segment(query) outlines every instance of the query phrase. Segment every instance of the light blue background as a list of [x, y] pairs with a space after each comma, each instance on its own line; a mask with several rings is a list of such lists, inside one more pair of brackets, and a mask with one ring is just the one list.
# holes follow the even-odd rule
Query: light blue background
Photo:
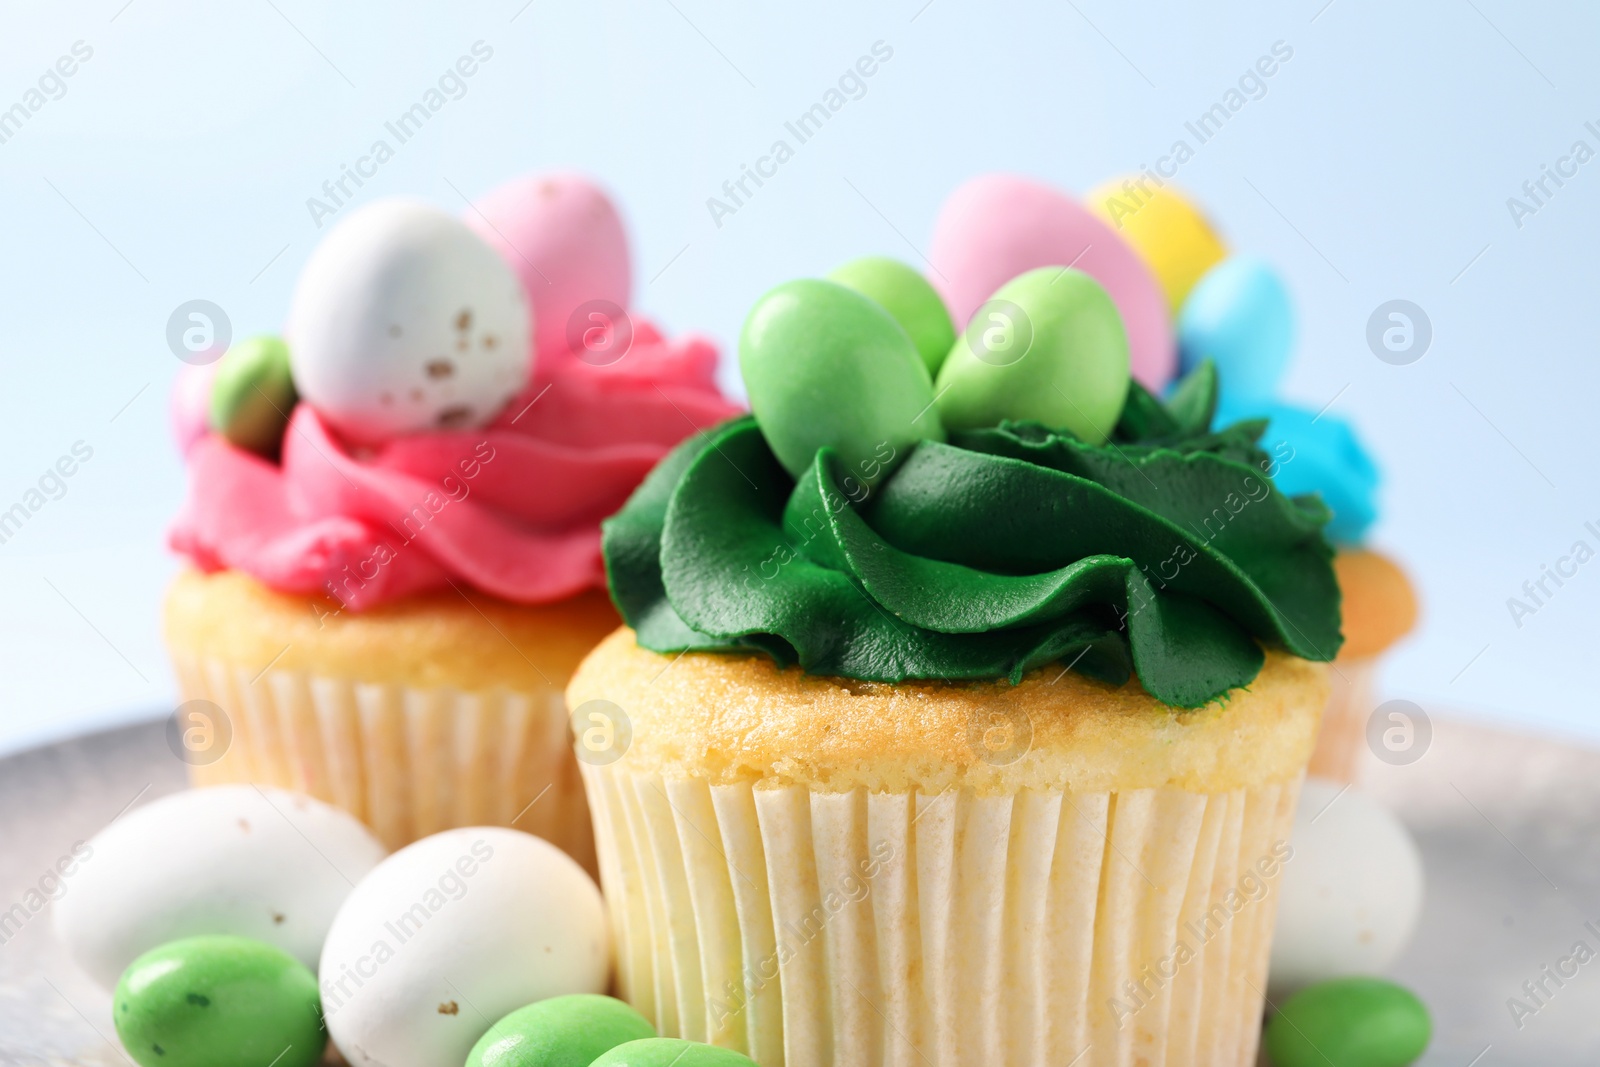
[[[1376, 542], [1405, 561], [1423, 591], [1424, 625], [1391, 659], [1383, 689], [1433, 711], [1509, 718], [1539, 731], [1600, 737], [1594, 695], [1600, 561], [1590, 563], [1518, 629], [1505, 601], [1581, 537], [1600, 550], [1594, 419], [1600, 160], [1590, 164], [1519, 230], [1505, 201], [1569, 147], [1600, 114], [1593, 54], [1600, 10], [1574, 2], [1531, 10], [1506, 0], [1256, 2], [1203, 13], [1179, 3], [996, 4], [965, 0], [806, 4], [784, 12], [688, 0], [605, 3], [316, 4], [307, 0], [244, 0], [226, 5], [109, 0], [87, 4], [9, 4], [0, 19], [0, 109], [12, 104], [79, 39], [94, 55], [0, 152], [4, 413], [0, 426], [0, 511], [81, 439], [94, 456], [0, 553], [0, 747], [13, 747], [171, 706], [173, 686], [158, 634], [159, 597], [176, 564], [162, 546], [184, 477], [167, 432], [166, 394], [178, 364], [163, 337], [171, 310], [199, 296], [225, 307], [238, 334], [278, 327], [297, 271], [319, 236], [304, 204], [480, 39], [494, 56], [360, 194], [413, 193], [453, 208], [523, 171], [575, 167], [600, 177], [624, 207], [635, 240], [637, 304], [669, 325], [732, 339], [748, 304], [769, 285], [875, 251], [918, 261], [942, 197], [974, 172], [1010, 168], [1078, 190], [1155, 158], [1279, 39], [1295, 54], [1179, 175], [1235, 243], [1280, 263], [1301, 309], [1302, 341], [1286, 391], [1356, 421], [1389, 472]], [[880, 39], [894, 55], [839, 114], [719, 229], [705, 204]], [[1396, 296], [1418, 302], [1433, 320], [1434, 346], [1418, 364], [1396, 368], [1376, 360], [1363, 339], [1369, 313]]]

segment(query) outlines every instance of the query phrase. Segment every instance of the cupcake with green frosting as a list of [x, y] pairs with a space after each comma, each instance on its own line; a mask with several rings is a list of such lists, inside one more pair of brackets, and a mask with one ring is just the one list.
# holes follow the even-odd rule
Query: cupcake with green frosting
[[957, 332], [934, 291], [910, 267], [873, 261], [771, 290], [748, 314], [739, 352], [753, 411], [679, 446], [603, 529], [612, 595], [627, 624], [590, 653], [567, 689], [618, 949], [619, 992], [667, 1034], [736, 1048], [764, 1065], [1254, 1063], [1278, 872], [1340, 639], [1339, 596], [1321, 502], [1276, 489], [1258, 421], [1216, 427], [1217, 374], [1202, 364], [1161, 399], [1130, 378], [1127, 335], [1112, 299], [1089, 274], [1052, 266], [1014, 277]]

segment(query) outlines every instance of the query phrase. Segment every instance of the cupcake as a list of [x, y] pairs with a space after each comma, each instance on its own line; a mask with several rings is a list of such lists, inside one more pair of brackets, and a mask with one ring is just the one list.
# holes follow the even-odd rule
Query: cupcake
[[382, 200], [358, 210], [328, 233], [299, 278], [283, 338], [250, 338], [179, 383], [174, 414], [189, 473], [189, 493], [169, 540], [189, 563], [168, 592], [164, 629], [184, 700], [175, 729], [196, 784], [251, 781], [297, 790], [341, 806], [369, 824], [390, 849], [452, 826], [499, 824], [535, 832], [592, 865], [592, 837], [561, 695], [577, 662], [618, 620], [605, 594], [599, 524], [680, 439], [725, 420], [736, 410], [715, 388], [716, 349], [702, 338], [669, 339], [629, 312], [629, 257], [620, 220], [604, 194], [580, 178], [557, 176], [511, 183], [472, 208], [465, 222], [415, 200]]
[[[608, 724], [611, 746], [581, 759], [618, 954], [618, 990], [664, 1033], [739, 1049], [764, 1065], [1254, 1064], [1275, 901], [1296, 799], [1328, 690], [1326, 665], [1339, 647], [1338, 593], [1322, 507], [1274, 488], [1255, 425], [1214, 427], [1217, 378], [1209, 364], [1188, 375], [1164, 402], [1130, 373], [1129, 337], [1114, 287], [1155, 284], [1137, 272], [1100, 276], [1054, 264], [1002, 281], [957, 333], [938, 294], [911, 268], [881, 261], [773, 289], [748, 314], [739, 348], [753, 414], [676, 448], [604, 528], [613, 597], [627, 623], [585, 658], [567, 691], [575, 720]], [[975, 286], [970, 270], [1005, 271], [953, 241], [934, 257], [948, 287]], [[1116, 241], [1082, 208], [1063, 197], [1042, 205], [1063, 231]], [[965, 229], [992, 243], [993, 226]]]

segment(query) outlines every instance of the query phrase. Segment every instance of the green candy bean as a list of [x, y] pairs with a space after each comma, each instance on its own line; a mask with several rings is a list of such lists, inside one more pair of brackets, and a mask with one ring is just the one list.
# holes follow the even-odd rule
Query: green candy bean
[[630, 1042], [612, 1049], [594, 1061], [591, 1067], [757, 1067], [754, 1061], [741, 1053], [707, 1044], [667, 1038], [653, 1038]]
[[210, 401], [210, 426], [235, 446], [271, 458], [278, 454], [290, 414], [298, 398], [290, 370], [288, 346], [280, 338], [261, 336], [243, 340], [231, 346], [221, 359], [214, 378]]
[[1376, 978], [1352, 977], [1323, 981], [1305, 988], [1284, 1002], [1265, 1028], [1264, 1048], [1275, 1067], [1403, 1067], [1420, 1057], [1430, 1042], [1431, 1022], [1426, 1008], [1416, 996], [1397, 984]]
[[622, 1044], [656, 1036], [655, 1028], [644, 1016], [620, 1000], [596, 994], [574, 994], [542, 1000], [513, 1011], [496, 1022], [472, 1048], [464, 1067], [588, 1067], [598, 1056]]
[[862, 293], [883, 306], [908, 334], [931, 375], [935, 377], [955, 340], [955, 328], [942, 298], [922, 274], [906, 264], [884, 257], [863, 257], [840, 266], [828, 275], [830, 279]]
[[880, 304], [852, 289], [827, 280], [801, 279], [781, 285], [761, 297], [747, 316], [739, 342], [740, 363], [753, 412], [768, 443], [780, 463], [796, 478], [810, 466], [819, 447], [831, 445], [852, 475], [872, 485], [923, 439], [944, 440], [929, 373], [906, 333]]
[[326, 1042], [316, 978], [303, 964], [277, 947], [242, 937], [209, 934], [166, 943], [133, 960], [118, 983], [113, 1002], [115, 1028], [129, 1054], [143, 1067], [308, 1067], [319, 1062]]
[[943, 423], [951, 430], [993, 427], [1005, 419], [1038, 421], [1054, 429], [1066, 429], [1089, 444], [1103, 443], [1116, 423], [1127, 397], [1131, 375], [1127, 336], [1114, 302], [1101, 285], [1086, 273], [1069, 268], [1045, 267], [1019, 275], [1000, 289], [975, 314], [953, 346], [939, 373], [936, 390]]

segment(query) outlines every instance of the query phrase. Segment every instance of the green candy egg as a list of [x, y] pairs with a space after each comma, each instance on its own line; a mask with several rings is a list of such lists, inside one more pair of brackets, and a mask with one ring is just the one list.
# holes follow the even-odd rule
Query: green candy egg
[[1350, 977], [1324, 981], [1307, 987], [1285, 1001], [1266, 1027], [1263, 1043], [1274, 1067], [1405, 1067], [1421, 1056], [1431, 1038], [1431, 1024], [1427, 1009], [1413, 993], [1396, 984], [1376, 978]]
[[622, 1044], [656, 1036], [655, 1028], [642, 1014], [618, 999], [596, 994], [574, 994], [542, 1000], [513, 1011], [496, 1022], [472, 1048], [464, 1067], [589, 1067], [598, 1056]]
[[735, 1051], [701, 1043], [669, 1038], [653, 1038], [633, 1041], [612, 1049], [594, 1061], [591, 1067], [758, 1067], [752, 1059]]
[[929, 373], [906, 333], [879, 303], [844, 285], [820, 279], [801, 279], [780, 285], [759, 299], [745, 320], [739, 344], [740, 364], [752, 408], [765, 438], [780, 463], [796, 478], [810, 465], [819, 446], [832, 446], [853, 475], [871, 485], [923, 439], [944, 440]]
[[243, 937], [209, 934], [166, 943], [135, 959], [121, 977], [113, 997], [114, 1025], [129, 1055], [143, 1067], [308, 1067], [319, 1062], [326, 1042], [316, 978], [302, 963], [279, 948]]
[[1104, 442], [1117, 422], [1130, 386], [1130, 360], [1127, 336], [1113, 300], [1089, 274], [1069, 268], [1044, 267], [1020, 275], [1003, 286], [976, 313], [955, 342], [937, 378], [939, 406], [944, 425], [952, 430], [991, 427], [1005, 419], [1038, 421], [1054, 429], [1065, 429], [1092, 445]]
[[210, 426], [235, 446], [268, 457], [277, 456], [290, 414], [297, 400], [296, 388], [291, 377], [288, 348], [284, 341], [276, 337], [260, 336], [243, 340], [227, 349], [217, 368], [210, 397]]
[[828, 275], [830, 279], [862, 293], [883, 306], [908, 334], [932, 377], [937, 374], [955, 339], [955, 328], [942, 298], [922, 274], [906, 264], [884, 257], [863, 257], [840, 266]]

